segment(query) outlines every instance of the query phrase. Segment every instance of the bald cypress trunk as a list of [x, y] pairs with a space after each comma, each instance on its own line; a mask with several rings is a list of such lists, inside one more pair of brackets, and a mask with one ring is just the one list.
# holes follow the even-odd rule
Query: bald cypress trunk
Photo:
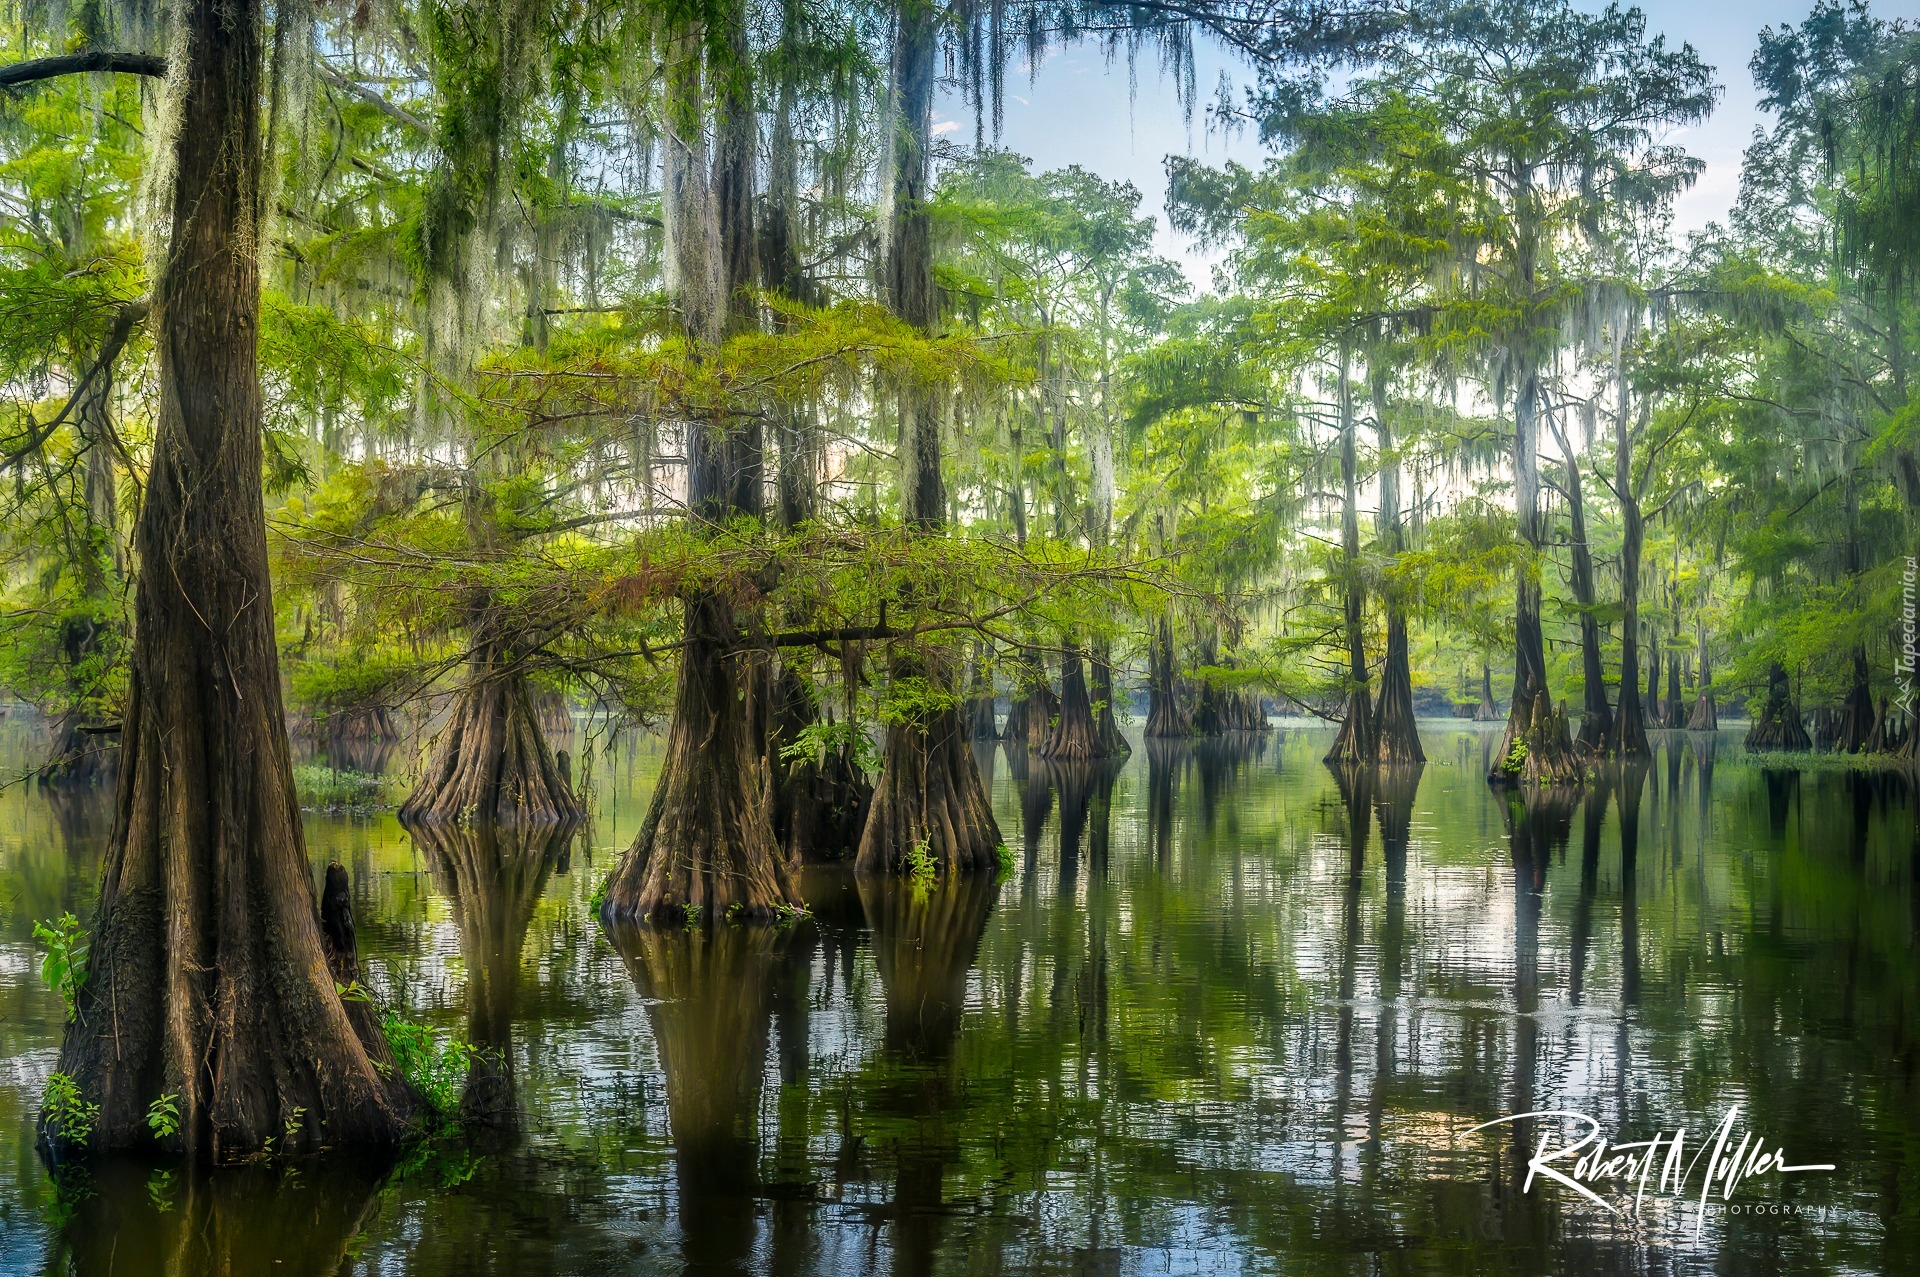
[[[1643, 758], [1650, 754], [1645, 718], [1640, 709], [1638, 684], [1639, 590], [1644, 524], [1631, 466], [1632, 433], [1621, 337], [1616, 337], [1614, 378], [1616, 382], [1614, 489], [1619, 498], [1622, 527], [1622, 547], [1620, 573], [1622, 612], [1620, 629], [1622, 650], [1620, 683], [1611, 752], [1620, 759]], [[1648, 405], [1642, 403], [1640, 411], [1644, 420]]]
[[1602, 635], [1595, 611], [1597, 603], [1592, 560], [1585, 514], [1583, 484], [1578, 459], [1564, 433], [1559, 437], [1565, 455], [1566, 486], [1570, 517], [1572, 562], [1571, 585], [1580, 614], [1583, 686], [1583, 712], [1576, 744], [1592, 755], [1609, 752], [1613, 730], [1613, 715], [1606, 688], [1601, 643]]
[[1106, 756], [1106, 743], [1100, 739], [1095, 724], [1084, 659], [1077, 643], [1068, 641], [1062, 660], [1062, 685], [1059, 711], [1052, 728], [1038, 751], [1043, 758], [1081, 760]]
[[[969, 734], [956, 693], [947, 705], [931, 707], [887, 728], [882, 769], [855, 863], [862, 872], [901, 872], [910, 852], [923, 848], [943, 873], [995, 868], [999, 835], [969, 744]], [[910, 0], [897, 11], [892, 63], [891, 205], [886, 270], [888, 300], [896, 316], [924, 332], [935, 326], [931, 226], [926, 204], [930, 193], [933, 98], [938, 58], [937, 13], [929, 0]], [[938, 405], [927, 392], [908, 386], [899, 393], [904, 514], [907, 526], [921, 536], [939, 535], [945, 512]], [[890, 676], [896, 681], [921, 679], [936, 688], [957, 691], [959, 672], [940, 652], [904, 650], [895, 658]]]
[[[174, 148], [171, 232], [155, 296], [159, 418], [137, 537], [140, 565], [130, 688], [116, 816], [91, 935], [90, 969], [57, 1065], [99, 1109], [88, 1151], [155, 1145], [147, 1107], [164, 1094], [176, 1095], [181, 1125], [164, 1144], [210, 1161], [239, 1160], [273, 1146], [282, 1151], [396, 1143], [405, 1131], [413, 1099], [392, 1073], [385, 1040], [356, 1033], [329, 969], [293, 786], [275, 642], [262, 495], [261, 398], [257, 367], [259, 288], [256, 260], [264, 172], [260, 124], [262, 11], [257, 3], [188, 0], [180, 14], [183, 87]], [[42, 1114], [43, 1147], [57, 1160], [80, 1151], [55, 1118]]]
[[1798, 751], [1812, 749], [1812, 743], [1802, 723], [1798, 708], [1792, 701], [1789, 676], [1781, 664], [1774, 662], [1769, 667], [1767, 696], [1760, 715], [1755, 718], [1745, 739], [1745, 746], [1750, 751]]
[[1179, 666], [1174, 641], [1171, 618], [1163, 612], [1156, 622], [1150, 643], [1148, 676], [1149, 710], [1146, 735], [1151, 738], [1177, 738], [1193, 735], [1194, 727], [1190, 716], [1180, 702], [1178, 695]]
[[[1407, 623], [1403, 602], [1390, 590], [1383, 599], [1387, 617], [1387, 647], [1383, 663], [1381, 685], [1374, 711], [1373, 735], [1376, 761], [1385, 764], [1417, 764], [1425, 761], [1413, 703]], [[1380, 456], [1380, 485], [1378, 529], [1387, 552], [1396, 559], [1406, 548], [1400, 513], [1400, 473], [1388, 411], [1385, 377], [1376, 372], [1371, 380], [1373, 405]]]
[[[661, 775], [642, 827], [609, 880], [601, 915], [605, 924], [721, 917], [767, 917], [801, 903], [774, 836], [767, 747], [772, 675], [764, 654], [744, 654], [738, 610], [730, 591], [697, 584], [683, 597], [683, 638], [673, 712]], [[677, 302], [693, 358], [706, 358], [731, 325], [745, 323], [745, 286], [751, 282], [753, 229], [748, 191], [758, 139], [750, 117], [750, 88], [737, 65], [721, 76], [716, 128], [720, 151], [709, 164], [701, 28], [690, 23], [671, 33], [668, 54], [664, 200]], [[760, 518], [763, 465], [759, 428], [727, 414], [686, 423], [687, 484], [689, 520], [710, 530], [741, 516]]]
[[1348, 355], [1343, 349], [1339, 363], [1340, 461], [1343, 491], [1342, 518], [1342, 546], [1345, 581], [1343, 635], [1347, 651], [1346, 712], [1334, 742], [1324, 760], [1330, 764], [1371, 762], [1374, 758], [1373, 715], [1364, 647], [1364, 594], [1359, 573], [1359, 543], [1357, 501], [1358, 475], [1357, 445]]

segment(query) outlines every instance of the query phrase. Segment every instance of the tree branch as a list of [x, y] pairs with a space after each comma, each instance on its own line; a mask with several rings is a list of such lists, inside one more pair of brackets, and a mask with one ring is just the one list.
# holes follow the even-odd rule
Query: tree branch
[[91, 51], [29, 60], [0, 67], [0, 88], [12, 88], [65, 75], [95, 72], [116, 72], [163, 78], [167, 72], [167, 59], [158, 55], [110, 51]]

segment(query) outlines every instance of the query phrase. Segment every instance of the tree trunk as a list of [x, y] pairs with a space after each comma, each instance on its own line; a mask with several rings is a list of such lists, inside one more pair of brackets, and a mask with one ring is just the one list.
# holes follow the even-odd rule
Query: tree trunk
[[[1613, 745], [1614, 756], [1624, 759], [1645, 758], [1651, 753], [1639, 698], [1638, 638], [1639, 634], [1639, 587], [1644, 525], [1631, 465], [1632, 429], [1629, 423], [1629, 405], [1621, 338], [1616, 338], [1615, 373], [1617, 393], [1614, 488], [1620, 502], [1622, 526], [1621, 589], [1622, 611], [1621, 625], [1622, 661]], [[1643, 403], [1640, 410], [1644, 418], [1648, 406]]]
[[1676, 640], [1671, 646], [1667, 662], [1667, 695], [1663, 710], [1663, 720], [1670, 729], [1682, 727], [1683, 705], [1682, 674], [1678, 640], [1676, 635]]
[[[998, 831], [968, 742], [968, 730], [955, 695], [952, 702], [888, 726], [881, 774], [856, 862], [861, 872], [905, 871], [910, 853], [923, 849], [943, 871], [990, 870], [997, 866]], [[938, 47], [936, 12], [929, 0], [910, 0], [897, 11], [892, 61], [891, 203], [885, 271], [889, 304], [895, 315], [923, 332], [932, 330], [935, 320], [931, 223], [929, 212], [932, 116]], [[902, 474], [907, 525], [921, 535], [939, 535], [945, 512], [939, 417], [936, 404], [926, 392], [908, 386], [900, 392]], [[958, 672], [938, 653], [908, 652], [894, 660], [893, 679], [924, 679], [935, 689], [955, 690]]]
[[1797, 751], [1811, 749], [1812, 743], [1805, 730], [1797, 707], [1792, 703], [1789, 677], [1783, 666], [1774, 661], [1768, 669], [1768, 695], [1761, 714], [1754, 721], [1745, 739], [1745, 746], [1750, 751]]
[[[1373, 736], [1376, 760], [1383, 764], [1417, 764], [1426, 761], [1417, 726], [1411, 684], [1408, 636], [1404, 606], [1395, 593], [1389, 591], [1384, 598], [1388, 636], [1379, 697], [1374, 710]], [[1372, 379], [1372, 396], [1380, 461], [1380, 486], [1378, 529], [1389, 554], [1397, 561], [1405, 549], [1399, 506], [1400, 471], [1387, 410], [1385, 379], [1377, 373]]]
[[1474, 716], [1476, 721], [1497, 721], [1499, 717], [1497, 703], [1494, 698], [1490, 674], [1490, 667], [1483, 656], [1482, 667], [1482, 689], [1481, 700]]
[[1194, 728], [1191, 718], [1180, 702], [1177, 690], [1179, 670], [1171, 619], [1164, 611], [1157, 620], [1149, 651], [1148, 689], [1149, 693], [1149, 714], [1145, 734], [1151, 739], [1179, 738], [1193, 735]]
[[[1564, 741], [1564, 713], [1555, 714], [1548, 689], [1541, 612], [1541, 589], [1535, 570], [1543, 545], [1539, 500], [1537, 414], [1540, 390], [1537, 370], [1529, 365], [1520, 371], [1515, 398], [1515, 472], [1516, 512], [1520, 534], [1528, 549], [1528, 562], [1520, 568], [1516, 587], [1515, 650], [1516, 665], [1513, 700], [1493, 780], [1509, 780], [1520, 775], [1554, 785], [1578, 779], [1580, 773], [1569, 739]], [[1525, 740], [1527, 747], [1522, 765], [1515, 767], [1516, 743]]]
[[503, 825], [570, 824], [586, 816], [549, 746], [524, 676], [513, 668], [512, 658], [483, 644], [470, 662], [468, 680], [459, 693], [421, 780], [397, 813], [402, 824], [497, 823]]
[[1644, 717], [1650, 727], [1663, 728], [1667, 725], [1659, 697], [1661, 658], [1657, 635], [1650, 626], [1647, 635], [1647, 655], [1648, 671], [1643, 704]]
[[1614, 717], [1606, 690], [1601, 644], [1602, 636], [1595, 610], [1597, 603], [1591, 552], [1585, 518], [1583, 485], [1578, 458], [1567, 435], [1556, 427], [1556, 435], [1565, 458], [1566, 487], [1570, 514], [1572, 562], [1571, 585], [1580, 613], [1583, 679], [1583, 714], [1576, 743], [1584, 751], [1597, 756], [1610, 751]]
[[1329, 764], [1361, 764], [1371, 762], [1375, 755], [1372, 727], [1373, 714], [1364, 646], [1364, 590], [1360, 575], [1357, 501], [1358, 469], [1356, 431], [1347, 353], [1343, 349], [1339, 363], [1340, 459], [1343, 488], [1342, 523], [1342, 548], [1345, 579], [1344, 634], [1348, 657], [1346, 711], [1342, 724], [1325, 759]]
[[966, 713], [969, 737], [977, 741], [997, 741], [1000, 735], [995, 710], [995, 697], [985, 644], [976, 644], [972, 657]]
[[[767, 730], [772, 671], [762, 656], [746, 661], [739, 650], [740, 622], [729, 592], [696, 586], [683, 601], [683, 636], [673, 714], [659, 783], [639, 832], [611, 876], [601, 912], [603, 923], [773, 916], [801, 904], [773, 835]], [[703, 33], [695, 23], [671, 33], [664, 116], [666, 181], [663, 199], [672, 279], [686, 337], [696, 353], [713, 350], [747, 303], [741, 287], [751, 276], [749, 203], [738, 190], [752, 170], [756, 131], [740, 122], [747, 99], [737, 66], [716, 75], [727, 82], [718, 132], [721, 145], [709, 179], [702, 84]], [[738, 420], [690, 420], [686, 427], [688, 513], [695, 526], [717, 527], [737, 517], [760, 517], [760, 487], [764, 466], [759, 437]]]
[[1060, 709], [1052, 730], [1038, 752], [1044, 758], [1067, 760], [1082, 760], [1106, 756], [1105, 744], [1099, 737], [1094, 720], [1085, 672], [1085, 664], [1077, 643], [1070, 640], [1064, 644]]
[[1703, 623], [1699, 637], [1699, 649], [1700, 669], [1698, 692], [1687, 726], [1690, 731], [1718, 731], [1717, 707], [1712, 690], [1711, 658], [1707, 635]]
[[1852, 683], [1842, 705], [1834, 749], [1851, 754], [1862, 752], [1867, 746], [1874, 729], [1876, 716], [1874, 703], [1870, 688], [1868, 661], [1864, 647], [1856, 646], [1852, 656]]
[[[91, 932], [90, 967], [57, 1066], [99, 1110], [87, 1150], [166, 1146], [211, 1161], [239, 1160], [273, 1146], [285, 1152], [398, 1143], [406, 1129], [414, 1098], [396, 1079], [384, 1039], [357, 1035], [329, 969], [294, 791], [275, 640], [263, 507], [257, 256], [263, 169], [259, 120], [262, 14], [258, 4], [189, 0], [179, 17], [182, 89], [174, 146], [171, 232], [156, 294], [158, 415], [153, 457], [137, 534], [141, 572], [135, 596], [135, 635], [116, 817]], [[150, 1103], [177, 1095], [179, 1132], [158, 1142], [146, 1121]], [[56, 1163], [81, 1150], [49, 1113], [41, 1114], [42, 1147]]]
[[1114, 705], [1115, 691], [1109, 641], [1103, 637], [1095, 643], [1090, 659], [1091, 692], [1094, 702], [1095, 732], [1105, 757], [1126, 757], [1132, 750], [1118, 726]]

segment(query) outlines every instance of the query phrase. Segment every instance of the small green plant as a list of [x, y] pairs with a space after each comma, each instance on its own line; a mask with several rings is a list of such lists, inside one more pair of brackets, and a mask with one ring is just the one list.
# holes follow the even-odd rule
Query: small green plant
[[458, 1037], [451, 1038], [443, 1045], [437, 1042], [430, 1028], [390, 1013], [382, 1018], [382, 1027], [398, 1070], [437, 1120], [449, 1120], [456, 1110], [465, 1078], [475, 1055], [474, 1047]]
[[50, 1123], [57, 1127], [61, 1139], [76, 1147], [84, 1148], [88, 1142], [99, 1114], [99, 1104], [84, 1101], [75, 1080], [69, 1075], [57, 1071], [49, 1075], [43, 1094], [42, 1107]]
[[336, 982], [335, 986], [337, 995], [344, 1002], [351, 1002], [372, 1003], [374, 999], [370, 991], [356, 980], [343, 984]]
[[1015, 860], [1013, 854], [1004, 842], [996, 845], [995, 851], [998, 869], [1001, 874], [1010, 874], [1015, 866]]
[[745, 908], [741, 903], [736, 901], [728, 906], [725, 912], [725, 917], [728, 922], [736, 924], [742, 920], [745, 914]]
[[69, 1022], [77, 1017], [77, 997], [87, 978], [88, 946], [84, 930], [70, 911], [53, 922], [35, 922], [33, 930], [34, 936], [47, 950], [41, 964], [41, 978], [45, 984], [62, 998]]
[[283, 1129], [286, 1139], [291, 1140], [304, 1128], [307, 1109], [303, 1106], [297, 1106], [290, 1111], [283, 1124]]
[[590, 896], [589, 903], [593, 911], [597, 914], [604, 905], [610, 890], [611, 880], [611, 873], [599, 880]]
[[910, 847], [903, 857], [902, 864], [904, 875], [916, 885], [924, 886], [930, 883], [936, 875], [937, 865], [931, 850], [931, 834]]
[[1528, 747], [1524, 738], [1516, 738], [1505, 760], [1504, 767], [1510, 773], [1517, 774], [1523, 770], [1528, 756]]
[[149, 1105], [146, 1118], [148, 1126], [157, 1139], [168, 1139], [177, 1134], [180, 1128], [180, 1117], [177, 1104], [178, 1093], [161, 1095]]

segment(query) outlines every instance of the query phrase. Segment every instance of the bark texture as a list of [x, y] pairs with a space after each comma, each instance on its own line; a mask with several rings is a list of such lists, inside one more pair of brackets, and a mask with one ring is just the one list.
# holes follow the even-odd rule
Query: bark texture
[[1179, 667], [1170, 617], [1163, 613], [1156, 623], [1149, 651], [1148, 687], [1149, 695], [1149, 714], [1145, 733], [1149, 738], [1166, 739], [1191, 736], [1194, 729], [1191, 717], [1180, 701], [1178, 694]]
[[[260, 219], [262, 14], [256, 4], [190, 0], [180, 13], [184, 85], [176, 136], [171, 234], [155, 301], [159, 418], [137, 541], [141, 571], [135, 598], [135, 635], [116, 817], [91, 934], [90, 970], [57, 1065], [100, 1110], [87, 1151], [154, 1146], [147, 1106], [164, 1093], [176, 1095], [181, 1128], [165, 1145], [209, 1161], [238, 1160], [274, 1144], [282, 1152], [396, 1143], [406, 1131], [413, 1098], [376, 1066], [391, 1066], [385, 1040], [357, 1035], [329, 970], [294, 792], [275, 641], [262, 498], [261, 399], [257, 371], [259, 288], [254, 249]], [[57, 1162], [80, 1152], [56, 1121], [41, 1115], [42, 1148]]]
[[585, 814], [551, 748], [525, 678], [513, 669], [512, 659], [493, 648], [484, 648], [474, 658], [420, 780], [397, 814], [403, 824], [495, 823], [501, 825], [567, 824], [583, 819]]
[[[933, 688], [956, 693], [951, 703], [888, 725], [881, 773], [855, 864], [861, 872], [902, 872], [913, 853], [930, 854], [942, 873], [990, 870], [997, 864], [998, 831], [969, 746], [970, 731], [959, 706], [958, 671], [941, 654], [904, 651], [894, 660], [894, 679], [924, 679]], [[893, 314], [921, 331], [932, 331], [936, 321], [930, 200], [933, 101], [939, 50], [939, 18], [929, 0], [909, 0], [896, 16], [892, 57], [891, 202], [885, 270], [886, 295]], [[904, 515], [908, 526], [923, 536], [940, 535], [946, 507], [941, 461], [941, 417], [933, 394], [908, 385], [899, 390]]]
[[1038, 752], [1044, 758], [1067, 760], [1084, 760], [1107, 757], [1108, 744], [1101, 737], [1094, 718], [1092, 700], [1087, 683], [1085, 662], [1078, 644], [1067, 642], [1062, 662], [1062, 687], [1059, 711], [1052, 728]]
[[1785, 668], [1776, 662], [1769, 667], [1768, 694], [1761, 713], [1753, 722], [1745, 739], [1745, 747], [1752, 752], [1810, 750], [1813, 744], [1802, 723], [1798, 707], [1793, 703], [1790, 692], [1790, 681]]

